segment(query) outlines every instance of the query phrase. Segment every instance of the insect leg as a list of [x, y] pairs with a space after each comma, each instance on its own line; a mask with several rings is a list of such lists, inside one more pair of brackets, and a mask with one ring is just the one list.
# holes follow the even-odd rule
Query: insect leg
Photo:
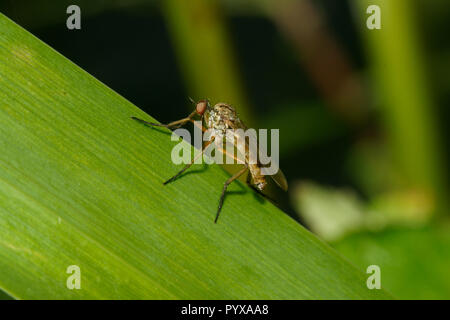
[[251, 185], [251, 176], [250, 172], [248, 172], [246, 180], [246, 182], [250, 187]]
[[218, 218], [223, 205], [225, 194], [227, 188], [230, 183], [237, 179], [244, 173], [245, 173], [248, 168], [247, 164], [246, 166], [239, 171], [227, 180], [226, 181], [224, 184], [224, 185], [221, 196], [219, 201], [219, 205], [217, 213], [215, 218], [214, 223], [217, 223]]
[[175, 121], [168, 123], [170, 124], [165, 124], [155, 123], [149, 122], [136, 117], [131, 117], [131, 118], [140, 122], [148, 125], [161, 127], [170, 128], [177, 128], [192, 120], [192, 118], [196, 115], [196, 111], [194, 110], [188, 117]]
[[192, 161], [188, 164], [176, 174], [172, 177], [163, 183], [165, 185], [175, 180], [185, 171], [195, 162], [195, 160], [202, 156], [207, 147], [215, 140], [213, 139], [212, 139], [206, 143], [202, 149], [202, 151], [192, 159]]

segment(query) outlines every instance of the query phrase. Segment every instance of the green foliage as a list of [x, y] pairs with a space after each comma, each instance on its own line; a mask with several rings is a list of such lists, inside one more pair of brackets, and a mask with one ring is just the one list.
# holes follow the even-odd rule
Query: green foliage
[[364, 230], [382, 230], [387, 227], [422, 227], [429, 223], [431, 215], [431, 201], [425, 195], [413, 190], [401, 192], [390, 192], [376, 196], [369, 202], [364, 201], [351, 189], [325, 188], [310, 182], [305, 182], [295, 187], [294, 192], [295, 204], [303, 219], [313, 232], [328, 242], [333, 242], [351, 233]]
[[[355, 8], [360, 14], [358, 21], [368, 48], [368, 54], [377, 90], [377, 96], [390, 151], [395, 159], [396, 169], [405, 179], [405, 184], [409, 187], [421, 189], [435, 199], [437, 210], [441, 213], [446, 212], [448, 206], [447, 183], [444, 178], [445, 166], [443, 160], [442, 149], [437, 122], [434, 113], [436, 109], [434, 104], [431, 91], [428, 85], [421, 45], [418, 35], [414, 12], [414, 5], [409, 1], [354, 0]], [[369, 5], [378, 5], [382, 13], [382, 26], [380, 30], [369, 30], [365, 27], [366, 9]]]
[[354, 234], [339, 241], [333, 245], [337, 249], [363, 270], [372, 264], [379, 265], [381, 270], [382, 287], [388, 288], [396, 297], [403, 299], [448, 299], [450, 291], [450, 280], [448, 273], [450, 262], [450, 228], [448, 224], [412, 229], [389, 228], [380, 232], [362, 232]]
[[296, 188], [296, 202], [303, 219], [311, 229], [364, 271], [369, 265], [378, 265], [381, 270], [381, 279], [382, 287], [386, 288], [397, 297], [403, 299], [447, 299], [450, 291], [450, 281], [448, 274], [450, 263], [450, 224], [444, 220], [439, 226], [430, 224], [429, 201], [422, 195], [413, 192], [407, 193], [389, 193], [375, 198], [368, 203], [349, 190], [325, 188], [312, 183], [305, 183]]
[[[31, 299], [131, 298], [176, 299], [245, 299], [266, 298], [275, 299], [352, 298], [357, 299], [390, 298], [383, 290], [367, 290], [365, 275], [343, 259], [333, 250], [275, 207], [239, 183], [231, 185], [218, 225], [213, 222], [221, 188], [228, 175], [217, 165], [195, 173], [195, 168], [170, 185], [163, 186], [162, 182], [180, 169], [169, 160], [173, 144], [168, 131], [149, 128], [129, 119], [131, 115], [150, 119], [146, 114], [6, 18], [0, 15], [0, 176], [0, 288], [16, 298]], [[66, 289], [67, 269], [71, 264], [81, 267], [81, 290]]]

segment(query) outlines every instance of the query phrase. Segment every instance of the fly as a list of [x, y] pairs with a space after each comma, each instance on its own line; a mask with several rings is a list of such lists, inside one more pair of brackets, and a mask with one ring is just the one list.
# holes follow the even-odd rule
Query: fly
[[[202, 132], [212, 128], [216, 132], [221, 133], [228, 129], [248, 129], [245, 125], [239, 118], [235, 110], [232, 106], [225, 103], [218, 103], [212, 108], [208, 100], [202, 100], [196, 103], [191, 98], [191, 101], [196, 107], [194, 111], [185, 118], [165, 124], [153, 123], [134, 117], [131, 118], [147, 125], [169, 128], [167, 129], [176, 129], [190, 122], [194, 123], [196, 117], [199, 116], [202, 124]], [[253, 163], [248, 160], [251, 158], [251, 151], [246, 141], [242, 144], [245, 150], [240, 150], [244, 155], [244, 167], [228, 179], [224, 184], [220, 198], [218, 208], [214, 222], [217, 223], [223, 204], [227, 188], [233, 181], [237, 179], [245, 173], [248, 172], [246, 181], [249, 186], [259, 193], [265, 196], [262, 192], [267, 185], [266, 176], [261, 173], [262, 166], [259, 162]], [[165, 185], [175, 180], [192, 165], [198, 156], [202, 156], [206, 148], [214, 141], [214, 137], [204, 145], [200, 153], [187, 165], [172, 177], [163, 183]], [[276, 174], [270, 176], [282, 190], [287, 191], [288, 185], [285, 177], [280, 168]], [[240, 137], [235, 138], [240, 139]]]

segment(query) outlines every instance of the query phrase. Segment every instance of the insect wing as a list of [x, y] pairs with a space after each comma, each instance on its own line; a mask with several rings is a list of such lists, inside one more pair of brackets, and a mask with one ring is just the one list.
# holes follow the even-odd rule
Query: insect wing
[[274, 175], [270, 176], [274, 181], [283, 191], [287, 191], [288, 189], [288, 184], [285, 176], [281, 170], [280, 168], [277, 173]]
[[[246, 155], [247, 160], [251, 162], [256, 161], [260, 162], [256, 158], [256, 154], [258, 155], [258, 159], [261, 159], [263, 150], [259, 149], [259, 145], [252, 146], [248, 144], [245, 135], [243, 135], [238, 131], [235, 135], [237, 142], [237, 148], [238, 155], [242, 155], [242, 154]], [[280, 168], [274, 175], [269, 175], [280, 188], [284, 191], [288, 191], [288, 185], [287, 180]], [[266, 165], [261, 165], [261, 167], [266, 167]], [[256, 153], [254, 150], [256, 147]]]

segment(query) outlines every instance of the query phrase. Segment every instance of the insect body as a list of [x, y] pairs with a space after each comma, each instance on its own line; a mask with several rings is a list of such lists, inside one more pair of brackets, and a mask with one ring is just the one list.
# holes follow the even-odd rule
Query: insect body
[[[229, 136], [229, 129], [248, 129], [245, 125], [239, 118], [234, 108], [226, 103], [218, 103], [213, 107], [211, 107], [208, 100], [202, 100], [196, 103], [192, 101], [196, 106], [195, 110], [187, 117], [167, 124], [151, 123], [135, 117], [133, 119], [145, 124], [153, 126], [165, 127], [171, 129], [177, 128], [189, 122], [194, 122], [195, 116], [200, 116], [202, 123], [202, 130], [205, 131], [210, 128], [213, 132], [213, 138], [203, 147], [202, 151], [198, 156], [202, 155], [209, 144], [212, 143], [214, 138], [240, 139], [244, 139], [244, 143], [238, 144], [238, 152], [244, 155], [244, 167], [228, 179], [224, 184], [219, 202], [218, 208], [214, 222], [216, 223], [222, 208], [226, 190], [229, 184], [238, 178], [248, 170], [247, 180], [247, 184], [259, 193], [267, 186], [266, 176], [261, 173], [262, 165], [258, 162], [248, 161], [257, 155], [251, 154], [254, 152], [245, 141], [245, 137], [237, 135]], [[280, 169], [278, 173], [270, 177], [285, 191], [288, 189], [287, 181]], [[175, 175], [163, 183], [164, 185], [173, 181], [177, 178], [194, 163], [195, 158]]]
[[[218, 103], [208, 111], [205, 112], [205, 121], [208, 127], [215, 130], [214, 136], [226, 136], [227, 129], [248, 129], [238, 117], [234, 108], [224, 103]], [[261, 174], [260, 165], [256, 163], [250, 163], [249, 159], [250, 157], [250, 150], [248, 144], [244, 144], [244, 149], [238, 150], [245, 158], [245, 163], [250, 172], [249, 178], [253, 178], [253, 184], [261, 191], [263, 191], [267, 183], [264, 175]], [[239, 136], [234, 136], [238, 139], [246, 139]], [[231, 137], [232, 140], [234, 137]]]

